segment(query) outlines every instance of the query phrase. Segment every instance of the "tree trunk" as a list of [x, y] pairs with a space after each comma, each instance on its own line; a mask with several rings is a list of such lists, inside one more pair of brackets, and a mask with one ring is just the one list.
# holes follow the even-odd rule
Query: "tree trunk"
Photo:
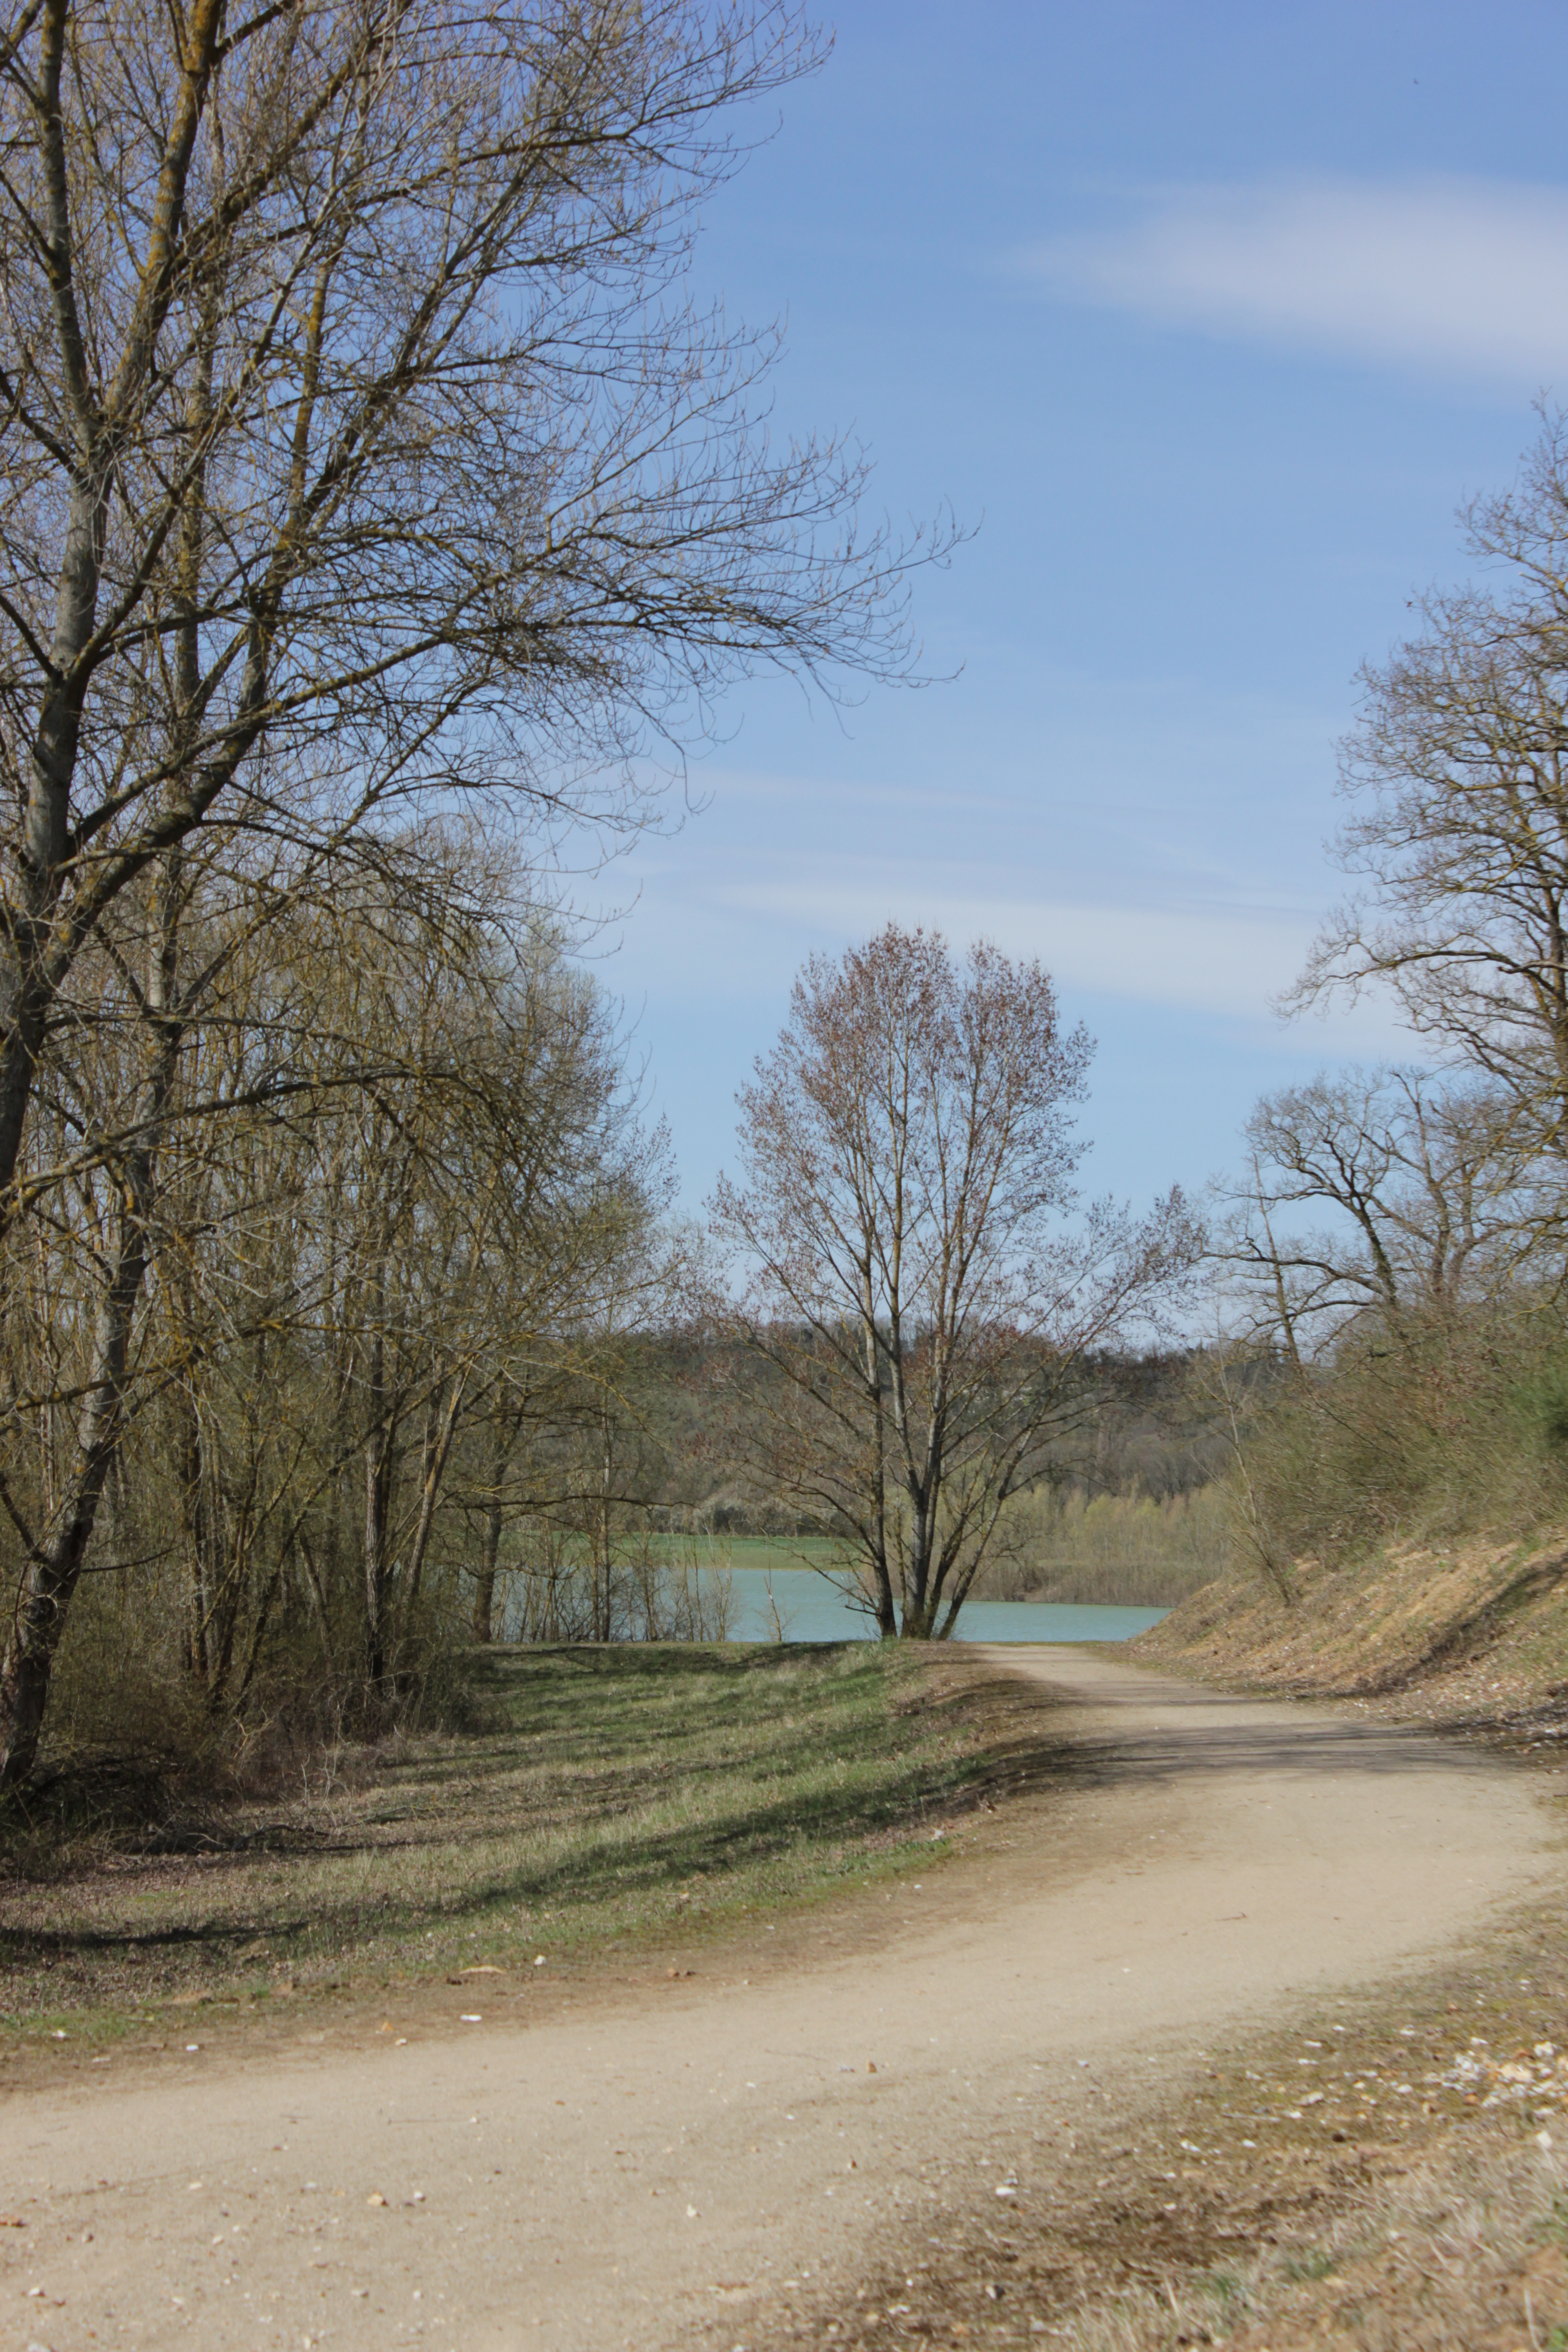
[[594, 1611], [593, 1639], [608, 1643], [612, 1637], [611, 1503], [614, 1438], [608, 1409], [601, 1402], [600, 1414], [600, 1493], [595, 1515], [595, 1548], [596, 1554], [594, 1579]]
[[391, 1497], [395, 1459], [395, 1434], [391, 1422], [386, 1422], [367, 1439], [365, 1448], [366, 1496], [364, 1549], [365, 1673], [372, 1696], [380, 1695], [387, 1676], [391, 1566], [389, 1556]]
[[455, 1376], [445, 1410], [438, 1414], [439, 1391], [433, 1392], [427, 1410], [426, 1430], [421, 1462], [422, 1478], [419, 1514], [409, 1555], [405, 1610], [411, 1610], [417, 1598], [439, 1494], [454, 1441], [468, 1377], [466, 1370]]
[[181, 1418], [180, 1470], [181, 1506], [187, 1555], [189, 1615], [184, 1646], [187, 1672], [205, 1688], [210, 1683], [209, 1632], [211, 1607], [208, 1535], [205, 1507], [205, 1472], [200, 1420], [194, 1395], [185, 1388], [178, 1392], [177, 1410]]
[[89, 1375], [79, 1417], [74, 1463], [53, 1516], [53, 1531], [35, 1547], [0, 1667], [0, 1789], [26, 1780], [37, 1759], [55, 1656], [119, 1444], [132, 1331], [150, 1256], [150, 1223], [157, 1148], [177, 1068], [183, 1031], [174, 1002], [179, 898], [177, 877], [163, 873], [159, 938], [148, 975], [148, 1010], [154, 1019], [150, 1066], [139, 1095], [135, 1131], [140, 1139], [119, 1168], [120, 1194], [111, 1268], [98, 1312]]
[[331, 1621], [323, 1581], [304, 1528], [300, 1524], [296, 1529], [298, 1549], [304, 1565], [308, 1590], [317, 1624], [329, 1700], [336, 1716], [339, 1700], [339, 1678], [331, 1635]]
[[871, 1557], [876, 1616], [880, 1638], [892, 1638], [898, 1632], [887, 1553], [886, 1457], [886, 1423], [881, 1383], [881, 1362], [868, 1269], [861, 1304], [865, 1371], [872, 1414], [873, 1473], [875, 1486]]
[[488, 1646], [493, 1640], [493, 1611], [503, 1518], [500, 1497], [510, 1453], [504, 1428], [498, 1426], [493, 1460], [489, 1498], [486, 1512], [482, 1569], [476, 1581], [471, 1626], [474, 1641]]
[[373, 1701], [380, 1696], [387, 1675], [391, 1570], [389, 1552], [396, 1415], [387, 1402], [385, 1371], [385, 1255], [376, 1260], [368, 1290], [367, 1315], [373, 1335], [368, 1386], [369, 1432], [364, 1443], [365, 1508], [363, 1540], [364, 1661], [366, 1682]]
[[145, 1234], [139, 1216], [122, 1218], [113, 1275], [100, 1308], [95, 1339], [93, 1371], [79, 1417], [77, 1453], [68, 1501], [58, 1516], [56, 1531], [31, 1561], [0, 1670], [0, 1789], [24, 1781], [33, 1769], [43, 1724], [53, 1663], [93, 1528], [118, 1432], [130, 1334], [146, 1264]]

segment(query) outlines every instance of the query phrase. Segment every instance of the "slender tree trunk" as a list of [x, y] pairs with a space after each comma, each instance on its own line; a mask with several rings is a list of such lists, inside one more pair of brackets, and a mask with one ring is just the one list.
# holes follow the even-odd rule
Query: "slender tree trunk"
[[165, 1109], [179, 1051], [178, 1027], [167, 1024], [160, 1034], [155, 1066], [144, 1093], [140, 1129], [145, 1139], [124, 1164], [110, 1274], [101, 1298], [95, 1330], [90, 1371], [79, 1417], [74, 1462], [47, 1534], [30, 1561], [0, 1668], [0, 1788], [26, 1780], [36, 1760], [55, 1656], [92, 1534], [103, 1489], [114, 1461], [121, 1429], [131, 1337], [149, 1260], [149, 1217], [154, 1172], [154, 1141]]
[[200, 1421], [194, 1396], [183, 1387], [176, 1392], [182, 1430], [179, 1452], [182, 1516], [186, 1548], [189, 1585], [187, 1633], [184, 1647], [188, 1672], [205, 1687], [210, 1683], [209, 1627], [212, 1601], [209, 1587], [209, 1549], [205, 1504], [205, 1471]]
[[873, 1572], [875, 1609], [879, 1636], [891, 1639], [898, 1632], [887, 1553], [886, 1423], [881, 1388], [881, 1365], [868, 1274], [862, 1309], [866, 1379], [870, 1394], [872, 1413], [873, 1474], [876, 1484], [874, 1502], [874, 1537], [871, 1563]]
[[908, 1570], [906, 1579], [901, 1633], [905, 1638], [925, 1638], [930, 1631], [928, 1591], [931, 1567], [927, 1497], [921, 1481], [911, 1476], [906, 1484], [906, 1496], [910, 1525]]
[[395, 1458], [395, 1430], [389, 1419], [375, 1429], [365, 1444], [364, 1612], [365, 1621], [364, 1654], [367, 1683], [373, 1695], [381, 1694], [388, 1672], [389, 1610], [391, 1580], [390, 1544], [390, 1511]]
[[92, 1371], [79, 1422], [76, 1458], [67, 1496], [58, 1516], [54, 1532], [31, 1560], [0, 1670], [0, 1788], [26, 1780], [36, 1759], [55, 1655], [92, 1532], [119, 1427], [130, 1336], [146, 1265], [145, 1231], [133, 1211], [121, 1218], [112, 1276], [100, 1306], [95, 1336]]
[[264, 1641], [274, 1603], [281, 1591], [287, 1596], [288, 1551], [286, 1548], [279, 1555], [268, 1583], [262, 1592], [243, 1670], [236, 1694], [237, 1703], [243, 1700], [248, 1691], [259, 1663]]
[[487, 1646], [494, 1641], [493, 1615], [498, 1560], [502, 1521], [499, 1506], [492, 1504], [487, 1508], [481, 1568], [476, 1579], [471, 1614], [471, 1634], [476, 1643]]
[[510, 1452], [504, 1425], [498, 1423], [492, 1463], [489, 1498], [486, 1508], [482, 1570], [476, 1580], [471, 1625], [474, 1641], [488, 1645], [492, 1642], [494, 1597], [503, 1523], [501, 1494]]
[[411, 1608], [417, 1598], [440, 1490], [455, 1438], [468, 1377], [466, 1370], [455, 1376], [445, 1410], [437, 1415], [438, 1396], [433, 1395], [429, 1405], [425, 1445], [422, 1454], [422, 1483], [419, 1513], [409, 1557], [405, 1608]]
[[120, 1195], [110, 1269], [96, 1321], [90, 1372], [79, 1416], [74, 1463], [52, 1519], [30, 1562], [0, 1667], [0, 1788], [25, 1780], [37, 1759], [55, 1656], [120, 1443], [131, 1339], [150, 1257], [150, 1224], [158, 1148], [179, 1062], [184, 1025], [175, 1000], [178, 932], [183, 887], [177, 855], [157, 868], [154, 888], [154, 945], [147, 974], [146, 1008], [151, 1020], [150, 1063], [137, 1101], [136, 1144], [118, 1168]]
[[601, 1425], [600, 1494], [595, 1516], [595, 1549], [597, 1555], [594, 1581], [594, 1640], [608, 1643], [612, 1636], [612, 1623], [610, 1499], [613, 1476], [613, 1434], [608, 1409], [601, 1404]]
[[385, 1240], [367, 1288], [366, 1312], [372, 1337], [367, 1400], [369, 1433], [364, 1444], [365, 1489], [363, 1546], [364, 1660], [367, 1686], [374, 1700], [381, 1695], [388, 1667], [390, 1580], [390, 1522], [396, 1416], [387, 1400], [385, 1370]]
[[297, 1529], [299, 1553], [304, 1564], [308, 1588], [317, 1625], [329, 1697], [335, 1713], [339, 1696], [339, 1675], [332, 1641], [331, 1621], [322, 1578], [318, 1569], [309, 1539], [303, 1527]]
[[248, 1501], [236, 1528], [216, 1642], [212, 1643], [208, 1703], [215, 1711], [222, 1705], [232, 1671], [239, 1622], [250, 1586], [252, 1527]]

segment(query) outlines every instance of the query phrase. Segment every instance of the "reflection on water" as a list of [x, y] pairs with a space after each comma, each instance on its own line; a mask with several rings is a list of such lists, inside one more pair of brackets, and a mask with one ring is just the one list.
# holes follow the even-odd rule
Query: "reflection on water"
[[[873, 1636], [874, 1622], [839, 1596], [825, 1578], [809, 1570], [785, 1569], [769, 1571], [738, 1568], [731, 1572], [729, 1639], [739, 1641], [836, 1642]], [[979, 1601], [967, 1604], [960, 1618], [957, 1639], [992, 1643], [1120, 1641], [1140, 1633], [1168, 1612], [1163, 1608], [1103, 1607], [1085, 1604]]]

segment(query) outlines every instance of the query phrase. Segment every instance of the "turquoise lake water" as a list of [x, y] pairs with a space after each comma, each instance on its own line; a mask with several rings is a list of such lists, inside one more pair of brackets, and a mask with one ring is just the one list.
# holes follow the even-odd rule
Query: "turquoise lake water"
[[[795, 1643], [826, 1643], [874, 1636], [874, 1622], [842, 1600], [827, 1580], [810, 1570], [731, 1570], [730, 1640], [763, 1642], [780, 1637], [773, 1612], [775, 1603], [783, 1639]], [[986, 1643], [1074, 1643], [1125, 1640], [1162, 1620], [1165, 1609], [1023, 1602], [979, 1601], [965, 1606], [959, 1620], [956, 1639]]]

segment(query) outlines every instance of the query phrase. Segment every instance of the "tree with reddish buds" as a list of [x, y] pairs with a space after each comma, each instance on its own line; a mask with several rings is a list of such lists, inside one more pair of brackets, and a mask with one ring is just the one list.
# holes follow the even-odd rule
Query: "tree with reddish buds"
[[1051, 979], [1037, 961], [1014, 961], [984, 941], [958, 962], [940, 935], [892, 926], [837, 961], [815, 955], [795, 982], [787, 1024], [739, 1097], [742, 1182], [721, 1181], [712, 1206], [717, 1232], [744, 1272], [743, 1292], [728, 1312], [773, 1373], [755, 1388], [756, 1469], [773, 1495], [837, 1538], [882, 1635], [947, 1637], [994, 1545], [1010, 1497], [1039, 1475], [1086, 1356], [1169, 1304], [1195, 1263], [1202, 1237], [1175, 1190], [1142, 1223], [1110, 1202], [1082, 1202], [1074, 1183], [1084, 1144], [1073, 1129], [1093, 1047], [1082, 1026], [1063, 1032]]

